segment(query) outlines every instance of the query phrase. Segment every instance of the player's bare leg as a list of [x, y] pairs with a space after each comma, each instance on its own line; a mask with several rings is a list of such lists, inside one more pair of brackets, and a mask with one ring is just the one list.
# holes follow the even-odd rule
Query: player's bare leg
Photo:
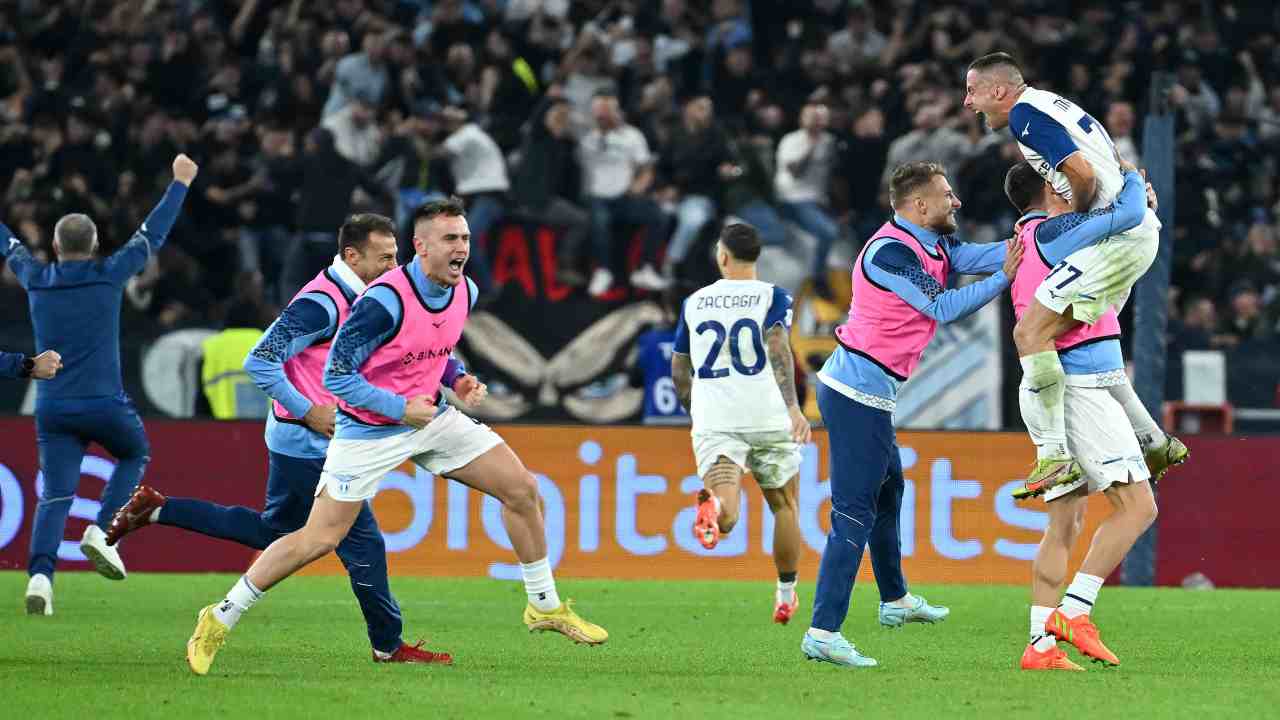
[[782, 488], [762, 489], [762, 493], [774, 517], [773, 558], [778, 575], [778, 582], [773, 619], [776, 623], [787, 624], [798, 607], [799, 602], [795, 587], [801, 548], [801, 537], [798, 520], [798, 476], [793, 476]]
[[1114, 511], [1098, 528], [1079, 572], [1068, 587], [1061, 604], [1051, 615], [1047, 623], [1047, 630], [1058, 638], [1074, 645], [1084, 654], [1096, 661], [1117, 666], [1120, 661], [1101, 641], [1096, 627], [1090, 619], [1091, 610], [1106, 577], [1117, 568], [1136, 540], [1155, 520], [1157, 509], [1149, 482], [1132, 482], [1112, 486], [1104, 492]]
[[1014, 497], [1021, 499], [1040, 495], [1052, 487], [1073, 482], [1081, 476], [1082, 470], [1067, 451], [1065, 421], [1065, 374], [1054, 344], [1055, 339], [1078, 324], [1072, 317], [1071, 307], [1061, 316], [1034, 299], [1023, 316], [1017, 323], [1013, 333], [1024, 375], [1019, 392], [1023, 419], [1028, 428], [1037, 427], [1037, 463], [1022, 488], [1014, 491]]
[[207, 673], [227, 634], [236, 624], [243, 613], [259, 600], [264, 592], [307, 565], [333, 551], [350, 530], [364, 503], [333, 500], [323, 488], [316, 498], [304, 527], [273, 542], [258, 558], [230, 590], [223, 601], [203, 608], [198, 614], [197, 625], [187, 644], [187, 661], [193, 672], [202, 675]]
[[570, 606], [570, 601], [560, 602], [548, 557], [542, 508], [536, 480], [509, 446], [502, 442], [462, 467], [447, 473], [449, 477], [497, 499], [502, 503], [503, 520], [514, 550], [519, 559], [529, 601], [524, 611], [523, 620], [530, 631], [556, 631], [579, 643], [600, 644], [607, 640], [608, 634], [604, 629], [578, 616]]
[[1033, 562], [1030, 641], [1021, 659], [1021, 668], [1025, 670], [1083, 670], [1066, 656], [1065, 652], [1057, 647], [1055, 637], [1046, 630], [1045, 624], [1057, 604], [1061, 589], [1066, 580], [1070, 552], [1082, 530], [1085, 509], [1087, 504], [1087, 489], [1083, 488], [1048, 503], [1049, 522]]
[[727, 457], [721, 455], [703, 477], [704, 488], [696, 496], [697, 512], [693, 532], [705, 549], [714, 549], [721, 535], [731, 531], [738, 521], [741, 492], [742, 469]]

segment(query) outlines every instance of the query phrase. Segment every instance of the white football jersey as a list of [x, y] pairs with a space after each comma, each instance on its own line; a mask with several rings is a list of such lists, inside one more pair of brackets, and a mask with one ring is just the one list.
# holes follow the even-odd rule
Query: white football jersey
[[1112, 203], [1123, 186], [1123, 177], [1114, 143], [1103, 125], [1072, 102], [1054, 93], [1027, 87], [1009, 114], [1009, 127], [1027, 161], [1064, 197], [1072, 199], [1071, 186], [1066, 176], [1057, 169], [1069, 154], [1079, 151], [1093, 168], [1097, 184], [1097, 192], [1091, 209], [1104, 207]]
[[785, 290], [763, 281], [722, 279], [693, 293], [685, 302], [676, 332], [675, 352], [689, 354], [693, 368], [692, 405], [690, 411], [693, 431], [725, 431], [742, 432], [788, 430], [791, 422], [766, 349], [765, 334], [776, 324], [789, 328], [791, 323], [791, 298]]

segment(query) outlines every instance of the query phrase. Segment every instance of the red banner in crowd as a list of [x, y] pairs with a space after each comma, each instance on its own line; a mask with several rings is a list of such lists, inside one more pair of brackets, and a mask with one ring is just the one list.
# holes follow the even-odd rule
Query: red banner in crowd
[[[497, 428], [537, 476], [546, 506], [549, 553], [558, 573], [567, 577], [770, 578], [773, 520], [749, 481], [742, 521], [714, 552], [703, 551], [692, 536], [694, 475], [687, 430], [662, 428], [559, 426], [511, 426]], [[907, 482], [902, 519], [904, 566], [911, 581], [1025, 584], [1045, 516], [1042, 503], [1015, 504], [1006, 493], [1032, 457], [1027, 437], [1010, 433], [902, 433], [899, 437]], [[1280, 455], [1280, 439], [1192, 439], [1193, 459], [1162, 486], [1157, 577], [1160, 584], [1176, 584], [1191, 572], [1202, 572], [1219, 585], [1280, 586], [1280, 563], [1263, 562], [1245, 549], [1273, 546], [1276, 533], [1272, 515], [1280, 490], [1261, 476], [1269, 460]], [[392, 574], [469, 575], [514, 578], [519, 575], [496, 501], [406, 464], [389, 475], [373, 505], [386, 536]], [[147, 423], [153, 454], [145, 480], [171, 495], [205, 498], [224, 504], [261, 507], [267, 465], [260, 424], [154, 421]], [[34, 505], [37, 467], [33, 422], [28, 418], [0, 419], [0, 568], [24, 568]], [[170, 527], [145, 530], [127, 541], [122, 552], [131, 571], [240, 571], [249, 563], [253, 551]], [[819, 432], [806, 451], [800, 479], [800, 518], [803, 540], [802, 575], [813, 578], [828, 526], [829, 496], [825, 434]], [[75, 541], [98, 508], [95, 498], [114, 464], [94, 447], [84, 461], [80, 493], [60, 553], [63, 569], [86, 569]], [[1098, 497], [1090, 504], [1085, 540], [1109, 509]], [[313, 572], [342, 572], [332, 557], [313, 568]], [[1072, 562], [1082, 558], [1084, 539]]]

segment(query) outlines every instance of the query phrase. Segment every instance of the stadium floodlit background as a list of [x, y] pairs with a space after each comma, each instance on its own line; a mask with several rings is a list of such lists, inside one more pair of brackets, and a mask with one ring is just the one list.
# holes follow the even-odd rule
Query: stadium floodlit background
[[[1168, 429], [1186, 437], [1194, 456], [1161, 490], [1161, 519], [1131, 582], [1280, 587], [1280, 565], [1244, 556], [1238, 548], [1274, 546], [1276, 489], [1265, 469], [1279, 456], [1280, 371], [1280, 5], [1264, 2], [948, 2], [832, 0], [337, 0], [326, 2], [251, 0], [18, 0], [0, 4], [0, 217], [42, 257], [50, 259], [52, 223], [65, 212], [89, 212], [99, 224], [104, 253], [125, 242], [164, 188], [173, 155], [186, 151], [202, 170], [168, 244], [128, 286], [121, 325], [125, 387], [146, 415], [155, 458], [146, 478], [165, 490], [257, 506], [261, 499], [263, 397], [245, 392], [231, 422], [214, 422], [202, 388], [203, 342], [228, 329], [266, 328], [283, 303], [335, 253], [335, 230], [349, 212], [376, 211], [398, 219], [403, 259], [408, 259], [411, 209], [441, 193], [463, 195], [477, 236], [468, 272], [486, 292], [458, 351], [492, 391], [478, 414], [499, 426], [541, 480], [557, 573], [565, 577], [769, 578], [770, 519], [753, 493], [735, 542], [706, 559], [689, 536], [692, 459], [683, 431], [638, 426], [669, 421], [670, 385], [643, 373], [643, 336], [669, 323], [671, 300], [713, 277], [708, 250], [726, 217], [759, 225], [768, 241], [761, 273], [797, 294], [793, 347], [809, 378], [834, 345], [830, 331], [847, 310], [850, 260], [888, 213], [885, 179], [892, 166], [911, 160], [941, 161], [963, 202], [961, 235], [984, 243], [1006, 238], [1014, 218], [999, 179], [1020, 155], [1007, 133], [988, 133], [961, 105], [964, 67], [979, 54], [1008, 49], [1022, 61], [1030, 83], [1067, 95], [1105, 124], [1123, 156], [1141, 166], [1146, 116], [1168, 111], [1174, 119], [1173, 176], [1172, 269], [1163, 331]], [[1000, 499], [1033, 457], [1019, 424], [1010, 303], [1001, 300], [941, 334], [899, 404], [898, 418], [902, 433], [909, 492], [903, 532], [909, 577], [928, 583], [1025, 583], [1043, 515]], [[403, 468], [377, 502], [396, 575], [511, 575], [509, 545], [493, 508], [454, 484]], [[0, 567], [22, 567], [38, 467], [30, 418], [0, 420]], [[183, 545], [134, 541], [124, 555], [132, 570], [239, 571], [250, 556], [237, 547], [184, 535]], [[811, 583], [824, 536], [824, 437], [806, 455], [801, 504], [808, 521], [802, 581]], [[7, 269], [0, 273], [0, 348], [30, 352], [33, 343], [25, 294]], [[602, 140], [593, 97], [611, 92], [633, 134]], [[798, 180], [778, 179], [778, 166], [793, 163], [803, 117], [817, 147]], [[31, 413], [33, 383], [0, 383], [0, 411]], [[88, 457], [82, 494], [93, 497], [110, 460]], [[1017, 590], [1005, 623], [1021, 632], [1023, 595]], [[1161, 72], [1173, 85], [1153, 102], [1151, 86]], [[65, 565], [76, 569], [78, 550], [66, 542]]]

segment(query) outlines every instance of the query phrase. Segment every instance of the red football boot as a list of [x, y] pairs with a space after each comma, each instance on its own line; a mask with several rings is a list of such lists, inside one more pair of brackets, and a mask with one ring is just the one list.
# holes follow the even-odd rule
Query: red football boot
[[786, 625], [797, 610], [799, 605], [798, 594], [793, 593], [792, 602], [788, 604], [775, 602], [775, 608], [773, 616], [773, 621], [778, 624]]
[[409, 645], [402, 642], [399, 648], [387, 658], [381, 658], [373, 653], [373, 661], [381, 663], [412, 663], [453, 665], [452, 656], [447, 653], [430, 651], [423, 648], [424, 642], [420, 640], [416, 645]]
[[106, 545], [113, 546], [126, 535], [151, 523], [150, 517], [154, 510], [162, 506], [166, 501], [166, 497], [151, 487], [144, 485], [139, 485], [125, 505], [118, 510], [106, 532]]

